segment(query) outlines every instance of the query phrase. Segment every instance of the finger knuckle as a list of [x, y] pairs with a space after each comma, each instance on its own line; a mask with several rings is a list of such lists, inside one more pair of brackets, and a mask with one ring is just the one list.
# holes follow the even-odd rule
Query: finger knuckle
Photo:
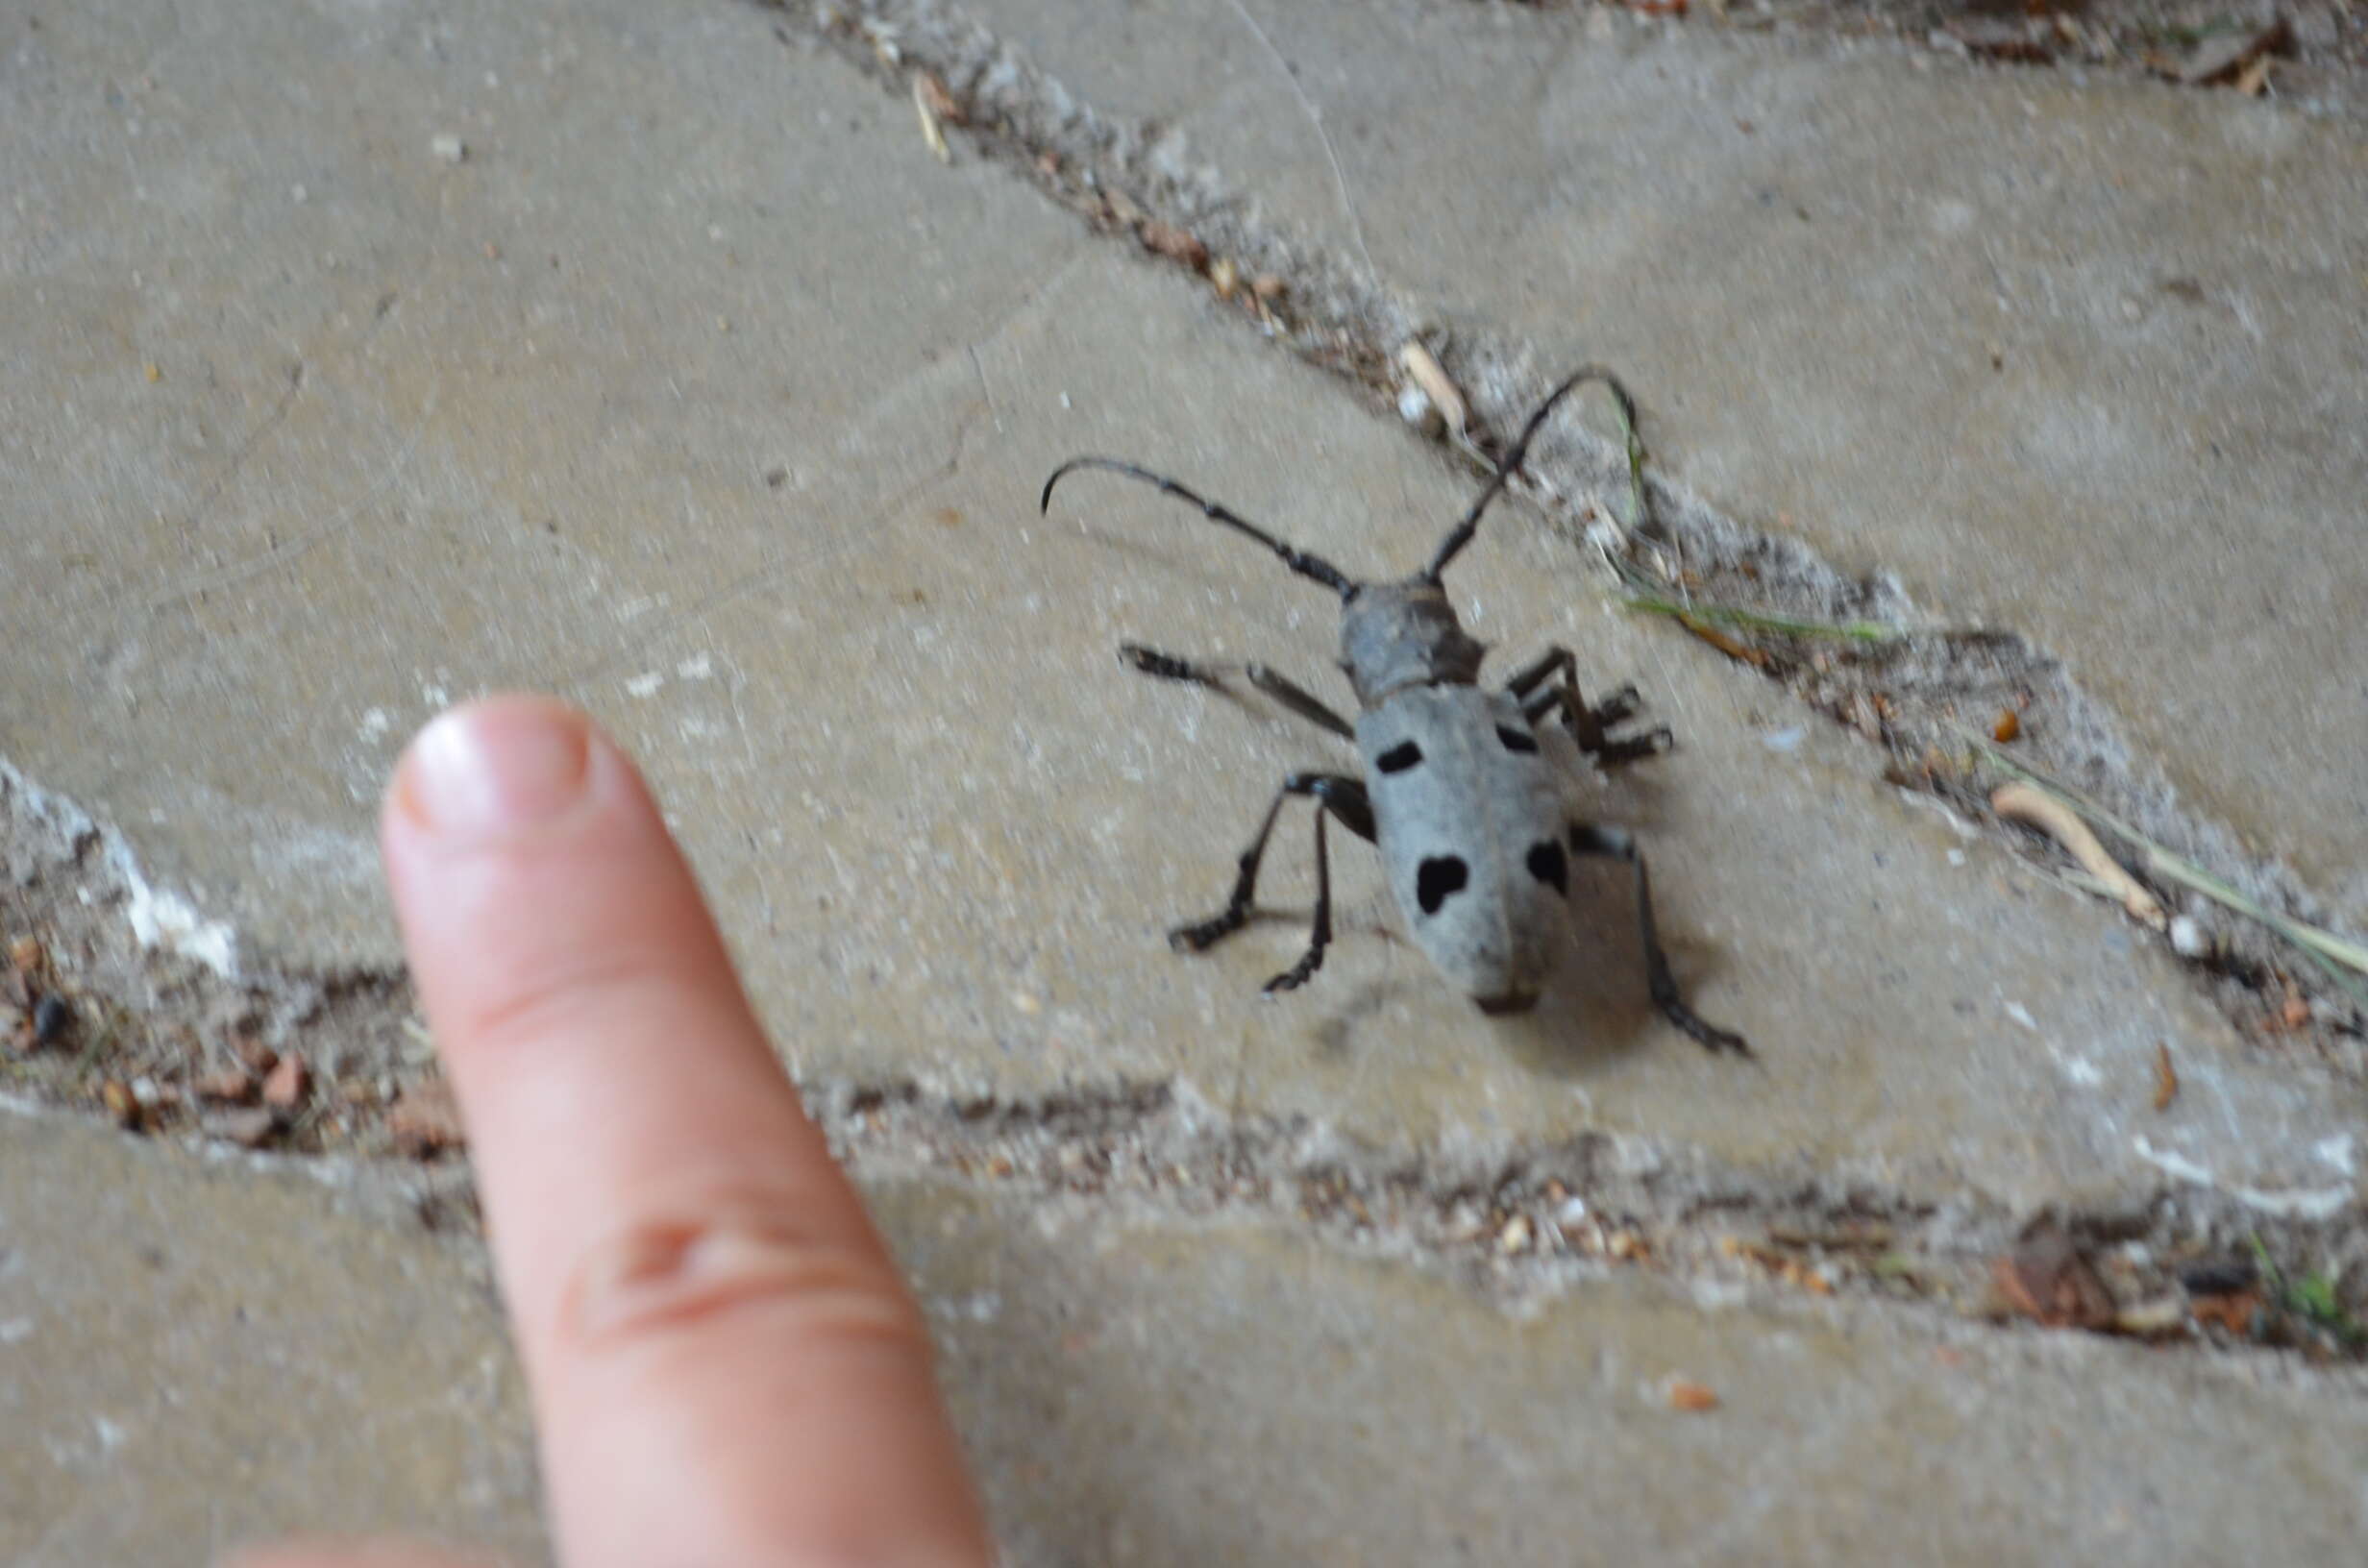
[[911, 1347], [925, 1358], [928, 1338], [917, 1307], [884, 1262], [840, 1237], [818, 1233], [783, 1216], [777, 1205], [740, 1205], [686, 1219], [651, 1218], [598, 1244], [580, 1261], [563, 1296], [561, 1334], [584, 1354], [601, 1355], [736, 1321], [766, 1319], [777, 1333], [837, 1343], [882, 1341]]

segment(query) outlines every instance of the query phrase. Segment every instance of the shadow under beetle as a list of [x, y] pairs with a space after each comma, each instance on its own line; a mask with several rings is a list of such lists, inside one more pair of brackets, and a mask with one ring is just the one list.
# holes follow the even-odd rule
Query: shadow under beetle
[[1580, 695], [1573, 653], [1552, 646], [1493, 691], [1478, 684], [1486, 648], [1464, 630], [1441, 582], [1443, 572], [1475, 534], [1482, 515], [1520, 467], [1531, 440], [1562, 399], [1591, 380], [1606, 385], [1633, 429], [1635, 404], [1615, 375], [1591, 365], [1564, 380], [1532, 413], [1488, 484], [1419, 573], [1398, 581], [1362, 582], [1169, 478], [1119, 459], [1081, 455], [1059, 466], [1045, 482], [1040, 511], [1063, 478], [1079, 469], [1105, 469], [1153, 485], [1270, 549], [1293, 572], [1338, 593], [1344, 605], [1340, 660], [1361, 707], [1353, 724], [1292, 680], [1262, 665], [1217, 666], [1125, 643], [1121, 658], [1147, 675], [1217, 686], [1234, 670], [1284, 707], [1357, 746], [1366, 777], [1301, 772], [1285, 778], [1240, 860], [1237, 879], [1221, 912], [1171, 932], [1176, 949], [1198, 952], [1241, 928], [1250, 916], [1260, 863], [1285, 799], [1313, 796], [1318, 891], [1309, 945], [1300, 960], [1266, 984], [1270, 993], [1297, 987], [1319, 969], [1332, 936], [1327, 819], [1378, 846], [1392, 892], [1418, 944], [1444, 975], [1492, 1017], [1534, 1008], [1551, 959], [1557, 904], [1567, 897], [1569, 856], [1613, 856], [1633, 865], [1649, 993], [1665, 1018], [1710, 1050], [1751, 1054], [1741, 1036], [1705, 1022], [1682, 1000], [1658, 937], [1645, 860], [1627, 831], [1580, 821], [1570, 809], [1566, 777], [1541, 750], [1538, 723], [1557, 718], [1580, 749], [1607, 769], [1667, 749], [1668, 729], [1617, 739], [1610, 731], [1633, 717], [1639, 699], [1633, 685], [1591, 706]]

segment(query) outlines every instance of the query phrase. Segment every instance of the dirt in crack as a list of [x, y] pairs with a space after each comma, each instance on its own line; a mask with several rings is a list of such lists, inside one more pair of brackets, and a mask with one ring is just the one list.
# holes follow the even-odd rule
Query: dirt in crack
[[1914, 1194], [1797, 1164], [1745, 1169], [1611, 1133], [1586, 1132], [1548, 1145], [1461, 1156], [1352, 1147], [1311, 1120], [1224, 1115], [1187, 1089], [1165, 1083], [1120, 1084], [1039, 1099], [950, 1098], [900, 1083], [807, 1087], [808, 1103], [850, 1165], [870, 1180], [929, 1175], [1166, 1221], [1236, 1213], [1278, 1222], [1347, 1250], [1442, 1270], [1509, 1305], [1561, 1293], [1604, 1267], [1630, 1266], [1665, 1275], [1700, 1293], [1770, 1287], [1785, 1292], [2202, 1347], [2288, 1345], [2319, 1360], [2368, 1361], [2368, 1340], [2337, 1282], [2368, 1267], [2368, 1227], [2356, 1218], [2267, 1224], [2233, 1201], [2195, 1188], [2162, 1193], [2126, 1210], [2021, 1215], [1968, 1192]]

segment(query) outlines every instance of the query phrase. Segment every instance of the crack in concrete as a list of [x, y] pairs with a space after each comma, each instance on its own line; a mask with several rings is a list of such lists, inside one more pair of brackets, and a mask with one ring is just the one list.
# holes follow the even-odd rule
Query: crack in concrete
[[1044, 1202], [1087, 1201], [1100, 1216], [1132, 1213], [1158, 1223], [1248, 1213], [1351, 1252], [1440, 1270], [1519, 1312], [1621, 1265], [1670, 1277], [1707, 1307], [1737, 1305], [1755, 1292], [1998, 1321], [2014, 1315], [1993, 1285], [1997, 1264], [2038, 1236], [2060, 1237], [2096, 1271], [2114, 1311], [2084, 1328], [2201, 1345], [2211, 1342], [2188, 1321], [2188, 1301], [2263, 1248], [2282, 1269], [2336, 1273], [2368, 1256], [2368, 1216], [2263, 1215], [2238, 1196], [2196, 1187], [2173, 1188], [2115, 1206], [2019, 1213], [1979, 1192], [1915, 1193], [1887, 1183], [1880, 1172], [1823, 1168], [1807, 1159], [1751, 1170], [1642, 1138], [1593, 1129], [1540, 1146], [1386, 1151], [1352, 1143], [1312, 1117], [1244, 1116], [1215, 1105], [1184, 1080], [1112, 1083], [1033, 1099], [951, 1095], [903, 1080], [804, 1086], [807, 1104], [851, 1169], [870, 1180], [944, 1176]]
[[[1624, 468], [1614, 445], [1582, 431], [1526, 465], [1520, 488], [1575, 542], [1590, 539], [1690, 599], [1823, 623], [1873, 622], [1899, 633], [1868, 646], [1830, 645], [1793, 636], [1750, 661], [1807, 704], [1887, 749], [1892, 783], [1936, 797], [2038, 865], [2060, 867], [2057, 849], [2029, 831], [2001, 824], [1987, 807], [1989, 777], [1968, 758], [1958, 728], [1963, 718], [2043, 705], [2047, 736], [2026, 746], [2033, 763], [2086, 791], [2166, 848], [2205, 868], [2264, 907], [2317, 925], [2338, 925], [2336, 915], [2287, 865], [2252, 856], [2225, 825], [2185, 809], [2159, 768], [2134, 753], [2113, 712], [2072, 680], [2056, 655], [2013, 630], [1950, 626], [1917, 605], [1889, 572], [1844, 573], [1799, 541], [1752, 529], [1651, 478], [1652, 517], [1622, 529], [1593, 498], [1625, 489]], [[1286, 283], [1285, 304], [1248, 296], [1243, 318], [1273, 341], [1357, 386], [1376, 412], [1394, 407], [1396, 348], [1426, 333], [1474, 408], [1481, 456], [1493, 456], [1497, 432], [1517, 425], [1547, 384], [1534, 346], [1484, 327], [1465, 327], [1443, 344], [1419, 305], [1396, 298], [1383, 282], [1256, 218], [1250, 198], [1212, 169], [1191, 166], [1156, 127], [1101, 113], [981, 23], [936, 0], [826, 0], [812, 7], [755, 0], [900, 94], [913, 69], [932, 70], [966, 110], [957, 134], [978, 156], [1006, 165], [1106, 235], [1126, 237], [1160, 255], [1151, 225], [1180, 230], [1245, 277], [1268, 273]], [[2307, 1048], [2354, 1082], [2368, 1080], [2368, 1016], [2335, 980], [2268, 930], [2194, 898], [2171, 901], [2198, 923], [2205, 952], [2183, 961], [2238, 1027], [2283, 1049]], [[1212, 263], [1184, 247], [1168, 261], [1197, 275]]]

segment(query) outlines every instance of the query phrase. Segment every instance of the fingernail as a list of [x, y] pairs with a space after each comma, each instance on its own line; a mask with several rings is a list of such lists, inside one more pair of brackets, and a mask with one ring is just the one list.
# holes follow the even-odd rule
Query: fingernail
[[420, 824], [436, 833], [473, 837], [515, 833], [552, 821], [581, 799], [587, 779], [590, 743], [586, 721], [580, 715], [551, 703], [522, 699], [499, 699], [466, 706], [439, 717], [417, 736], [401, 767], [397, 787], [404, 808]]

